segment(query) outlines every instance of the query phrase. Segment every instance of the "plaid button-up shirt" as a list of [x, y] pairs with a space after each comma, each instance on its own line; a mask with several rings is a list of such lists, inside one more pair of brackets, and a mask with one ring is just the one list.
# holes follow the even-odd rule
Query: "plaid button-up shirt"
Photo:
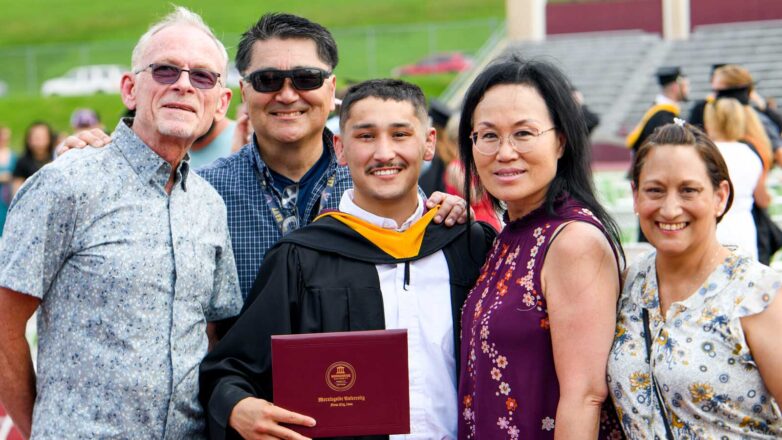
[[[209, 182], [222, 197], [227, 207], [229, 227], [242, 295], [246, 298], [266, 253], [282, 236], [279, 226], [272, 215], [271, 200], [275, 199], [278, 206], [282, 204], [281, 196], [273, 184], [273, 178], [260, 155], [256, 138], [253, 142], [245, 146], [232, 156], [218, 160], [212, 164], [197, 171], [199, 175]], [[338, 165], [333, 146], [333, 135], [328, 129], [324, 129], [323, 140], [327, 154], [331, 155], [327, 171], [318, 178], [313, 191], [309, 194], [298, 193], [298, 197], [307, 197], [306, 209], [299, 213], [299, 224], [303, 226], [311, 222], [321, 209], [337, 209], [343, 192], [352, 187], [352, 181], [347, 167]], [[333, 185], [329, 190], [327, 183], [331, 176], [335, 178]], [[258, 179], [258, 175], [267, 180], [265, 188]]]

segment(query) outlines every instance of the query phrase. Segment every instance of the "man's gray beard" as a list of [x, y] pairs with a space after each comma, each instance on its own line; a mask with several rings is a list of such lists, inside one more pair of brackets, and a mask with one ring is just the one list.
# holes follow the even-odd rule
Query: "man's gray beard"
[[194, 129], [190, 128], [180, 128], [178, 127], [174, 128], [163, 126], [158, 125], [158, 131], [160, 135], [176, 138], [181, 138], [183, 139], [192, 137]]

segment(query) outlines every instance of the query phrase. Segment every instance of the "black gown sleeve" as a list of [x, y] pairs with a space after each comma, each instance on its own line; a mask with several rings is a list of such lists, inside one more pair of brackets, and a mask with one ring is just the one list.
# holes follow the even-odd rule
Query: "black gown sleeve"
[[635, 144], [632, 147], [634, 152], [636, 152], [648, 137], [652, 135], [655, 129], [664, 125], [674, 122], [675, 115], [671, 112], [663, 110], [656, 113], [648, 120]]
[[704, 100], [700, 100], [695, 103], [692, 108], [687, 122], [705, 131], [704, 116], [705, 107], [708, 102]]
[[299, 260], [295, 246], [285, 244], [274, 247], [266, 256], [240, 316], [228, 333], [206, 357], [200, 366], [200, 398], [206, 412], [209, 435], [211, 439], [238, 438], [234, 430], [227, 426], [229, 418], [235, 404], [248, 397], [255, 397], [272, 401], [271, 350], [271, 334], [291, 334], [292, 316], [299, 300], [300, 283]]

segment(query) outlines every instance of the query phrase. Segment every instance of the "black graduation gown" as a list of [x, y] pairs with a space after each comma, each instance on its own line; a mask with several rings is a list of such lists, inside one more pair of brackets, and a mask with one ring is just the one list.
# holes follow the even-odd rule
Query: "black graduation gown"
[[644, 142], [654, 131], [658, 127], [674, 122], [674, 118], [678, 117], [678, 115], [668, 110], [660, 110], [656, 112], [648, 119], [636, 141], [630, 146], [635, 153]]
[[589, 134], [591, 134], [595, 128], [599, 125], [600, 121], [600, 116], [596, 113], [591, 110], [587, 105], [581, 105], [582, 114]]
[[705, 111], [705, 107], [709, 101], [706, 100], [697, 100], [694, 104], [691, 110], [688, 122], [692, 125], [694, 125], [701, 129], [705, 131], [704, 115]]
[[[364, 237], [332, 217], [326, 217], [286, 236], [271, 249], [265, 258], [241, 315], [231, 329], [201, 364], [200, 396], [207, 414], [210, 439], [240, 438], [227, 424], [230, 413], [237, 402], [247, 397], [257, 397], [273, 401], [271, 362], [271, 335], [385, 329], [382, 295], [375, 265], [403, 262], [386, 254]], [[443, 250], [449, 268], [457, 368], [459, 356], [460, 316], [463, 303], [478, 275], [495, 234], [491, 226], [476, 222], [469, 229], [465, 226], [446, 227], [432, 223], [427, 227], [419, 255], [407, 260], [416, 260]], [[387, 439], [387, 436], [361, 437], [361, 439]]]

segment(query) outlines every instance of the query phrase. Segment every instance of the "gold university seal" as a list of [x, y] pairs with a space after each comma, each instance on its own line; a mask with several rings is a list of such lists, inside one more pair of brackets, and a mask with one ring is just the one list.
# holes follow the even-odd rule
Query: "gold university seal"
[[326, 383], [333, 391], [347, 391], [355, 384], [356, 378], [356, 373], [354, 367], [349, 363], [342, 361], [337, 361], [329, 366], [326, 370], [325, 377]]

